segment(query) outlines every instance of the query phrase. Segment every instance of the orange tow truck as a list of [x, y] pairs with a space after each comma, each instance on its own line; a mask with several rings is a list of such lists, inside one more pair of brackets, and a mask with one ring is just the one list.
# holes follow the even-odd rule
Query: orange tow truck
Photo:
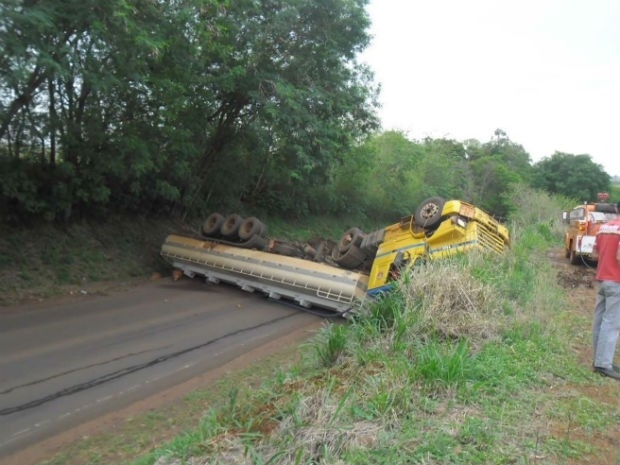
[[576, 265], [595, 261], [592, 254], [595, 238], [602, 224], [614, 219], [618, 216], [615, 212], [615, 204], [606, 202], [609, 198], [609, 194], [605, 193], [598, 193], [598, 202], [586, 202], [575, 207], [572, 210], [563, 212], [563, 217], [564, 221], [568, 226], [565, 236], [565, 255], [569, 260], [571, 264]]

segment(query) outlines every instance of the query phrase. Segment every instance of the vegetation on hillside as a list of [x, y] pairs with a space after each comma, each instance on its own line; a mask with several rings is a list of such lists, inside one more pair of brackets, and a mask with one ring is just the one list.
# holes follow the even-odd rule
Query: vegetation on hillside
[[103, 223], [96, 221], [79, 221], [63, 227], [43, 223], [34, 228], [9, 228], [0, 224], [0, 305], [26, 304], [44, 299], [63, 295], [104, 293], [142, 283], [157, 273], [168, 274], [169, 269], [159, 256], [159, 250], [166, 235], [172, 232], [189, 233], [187, 226], [167, 220], [153, 220], [127, 216], [111, 218]]
[[104, 220], [115, 213], [184, 218], [204, 217], [212, 211], [278, 212], [281, 216], [300, 217], [310, 214], [360, 213], [383, 223], [412, 210], [424, 198], [437, 194], [471, 201], [500, 217], [507, 217], [512, 207], [504, 194], [514, 183], [523, 183], [582, 200], [594, 200], [597, 192], [610, 189], [610, 176], [586, 154], [556, 153], [533, 165], [527, 152], [500, 129], [489, 128], [490, 141], [434, 139], [412, 140], [400, 132], [379, 132], [376, 111], [379, 88], [370, 72], [357, 58], [370, 41], [367, 0], [326, 0], [266, 1], [184, 0], [175, 2], [70, 0], [7, 1], [0, 6], [0, 42], [3, 46], [0, 70], [0, 214], [4, 223], [37, 226], [41, 219], [65, 224], [86, 219]]
[[61, 219], [120, 210], [148, 213], [185, 213], [220, 201], [237, 202], [289, 193], [280, 204], [325, 181], [330, 169], [361, 136], [378, 125], [374, 112], [376, 90], [368, 70], [356, 61], [356, 54], [369, 43], [366, 0], [342, 1], [299, 0], [294, 2], [198, 0], [155, 2], [141, 0], [85, 1], [48, 0], [26, 3], [19, 0], [3, 2], [0, 12], [0, 43], [4, 44], [0, 72], [0, 207], [20, 216], [35, 214]]

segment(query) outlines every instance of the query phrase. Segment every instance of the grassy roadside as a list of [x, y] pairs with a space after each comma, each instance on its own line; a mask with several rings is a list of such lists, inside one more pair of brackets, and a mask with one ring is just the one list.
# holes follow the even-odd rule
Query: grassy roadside
[[[511, 225], [514, 248], [503, 258], [472, 256], [432, 266], [403, 281], [399, 290], [374, 307], [370, 317], [351, 324], [328, 326], [294, 354], [283, 353], [242, 372], [237, 372], [167, 408], [128, 420], [111, 433], [87, 438], [44, 463], [51, 465], [132, 463], [138, 465], [269, 463], [286, 464], [408, 464], [617, 464], [619, 460], [620, 388], [614, 381], [596, 377], [588, 370], [589, 319], [574, 306], [592, 305], [591, 301], [578, 302], [556, 283], [557, 273], [546, 258], [547, 250], [558, 245], [558, 232], [544, 211], [536, 219], [520, 213], [521, 222]], [[524, 199], [525, 203], [542, 206], [542, 199]], [[300, 227], [306, 234], [315, 227]]]
[[102, 293], [132, 285], [150, 278], [153, 273], [164, 271], [165, 267], [158, 255], [158, 250], [166, 234], [181, 227], [170, 222], [146, 220], [138, 218], [115, 218], [103, 223], [83, 222], [64, 227], [46, 223], [29, 228], [13, 228], [0, 224], [0, 305], [25, 304], [34, 301], [81, 292]]

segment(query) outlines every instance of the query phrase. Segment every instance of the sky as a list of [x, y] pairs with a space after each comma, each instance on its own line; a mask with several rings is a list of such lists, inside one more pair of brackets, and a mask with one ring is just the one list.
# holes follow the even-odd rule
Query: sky
[[483, 143], [491, 140], [496, 129], [502, 129], [512, 142], [522, 145], [534, 163], [559, 151], [575, 155], [587, 154], [611, 176], [620, 176], [620, 0], [370, 0], [368, 11], [372, 24], [370, 31], [373, 38], [370, 46], [359, 59], [371, 67], [381, 88], [379, 116], [384, 130], [402, 130], [412, 139], [432, 138], [477, 139]]

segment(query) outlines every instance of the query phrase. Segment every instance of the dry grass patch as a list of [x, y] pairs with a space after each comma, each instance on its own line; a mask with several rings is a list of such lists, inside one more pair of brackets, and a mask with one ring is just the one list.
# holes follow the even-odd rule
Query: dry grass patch
[[430, 266], [417, 268], [400, 283], [400, 290], [411, 311], [418, 312], [418, 323], [415, 328], [417, 338], [425, 338], [431, 335], [438, 335], [447, 339], [455, 339], [468, 338], [473, 344], [485, 341], [498, 340], [506, 322], [503, 300], [492, 286], [481, 282], [468, 273], [464, 273], [464, 266], [454, 261], [448, 260], [434, 263]]

